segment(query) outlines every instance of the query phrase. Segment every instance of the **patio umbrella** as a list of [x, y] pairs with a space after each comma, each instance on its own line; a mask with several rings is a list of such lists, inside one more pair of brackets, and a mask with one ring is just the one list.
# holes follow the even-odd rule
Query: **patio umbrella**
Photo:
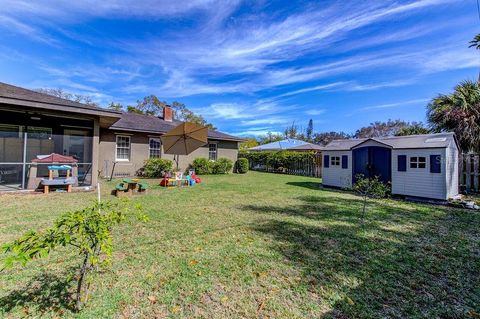
[[208, 134], [208, 128], [200, 125], [188, 122], [184, 122], [171, 130], [162, 136], [161, 139], [164, 149], [164, 153], [169, 154], [174, 154], [176, 157], [176, 164], [178, 170], [178, 160], [179, 155], [187, 155], [191, 153], [208, 142], [207, 136]]

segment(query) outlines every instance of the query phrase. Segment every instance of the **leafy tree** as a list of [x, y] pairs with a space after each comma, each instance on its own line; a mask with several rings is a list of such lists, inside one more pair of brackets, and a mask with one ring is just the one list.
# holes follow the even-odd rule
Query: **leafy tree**
[[79, 103], [82, 103], [87, 105], [94, 106], [98, 107], [99, 105], [93, 101], [93, 99], [91, 96], [67, 92], [60, 88], [55, 89], [49, 88], [39, 88], [41, 89], [37, 89], [37, 92], [41, 93], [72, 101]]
[[82, 257], [77, 283], [75, 308], [80, 311], [82, 304], [82, 300], [86, 300], [88, 295], [88, 288], [85, 284], [87, 274], [97, 266], [107, 266], [111, 264], [112, 250], [112, 227], [124, 221], [129, 217], [134, 216], [146, 222], [147, 217], [141, 213], [141, 207], [128, 205], [125, 201], [114, 204], [109, 202], [96, 203], [84, 209], [64, 214], [57, 219], [52, 227], [40, 232], [31, 230], [18, 239], [2, 247], [5, 253], [9, 254], [4, 263], [5, 268], [11, 267], [17, 262], [24, 266], [30, 261], [48, 256], [51, 251], [60, 246], [68, 247]]
[[346, 133], [342, 132], [337, 132], [331, 131], [333, 132], [327, 132], [315, 133], [313, 136], [313, 142], [320, 145], [324, 146], [331, 142], [332, 140], [336, 140], [349, 139], [351, 136]]
[[190, 122], [201, 125], [205, 126], [212, 130], [216, 130], [216, 127], [212, 124], [207, 122], [205, 118], [201, 115], [196, 114], [192, 111], [186, 107], [186, 105], [180, 102], [174, 101], [171, 106], [175, 112], [176, 118], [181, 121]]
[[[165, 101], [160, 101], [157, 96], [153, 95], [147, 95], [149, 96], [145, 96], [142, 100], [137, 100], [137, 104], [134, 108], [141, 112], [133, 112], [136, 113], [141, 113], [146, 115], [150, 115], [159, 116], [163, 114], [163, 108], [167, 105]], [[133, 108], [130, 109], [133, 110]]]
[[284, 131], [284, 134], [285, 138], [290, 139], [296, 139], [298, 136], [299, 130], [297, 124], [296, 126], [294, 121], [291, 126], [287, 127]]
[[386, 197], [390, 190], [390, 187], [379, 180], [378, 175], [373, 178], [368, 178], [361, 174], [356, 174], [356, 181], [353, 186], [353, 190], [363, 198], [362, 220], [364, 220], [366, 215], [366, 210], [367, 202], [368, 198], [381, 198]]
[[308, 123], [308, 125], [305, 134], [306, 141], [310, 143], [313, 142], [313, 121], [311, 118]]
[[146, 114], [141, 110], [139, 109], [135, 106], [127, 106], [127, 112], [130, 113], [139, 114], [144, 114], [142, 115]]
[[247, 138], [240, 144], [239, 149], [240, 147], [240, 151], [244, 151], [256, 146], [260, 144], [259, 143], [255, 138]]
[[283, 140], [285, 138], [280, 134], [269, 132], [268, 132], [265, 136], [261, 136], [258, 141], [259, 145], [261, 145], [270, 143]]
[[119, 103], [111, 102], [108, 107], [110, 109], [118, 111], [122, 111], [124, 107], [123, 106], [123, 105]]
[[468, 81], [463, 82], [456, 86], [453, 93], [446, 95], [441, 94], [432, 100], [427, 107], [427, 116], [428, 122], [434, 132], [451, 131], [455, 132], [460, 144], [461, 149], [466, 152], [472, 151], [475, 152], [480, 152], [480, 83], [477, 81]]
[[398, 119], [394, 121], [390, 119], [386, 122], [377, 121], [372, 123], [368, 126], [358, 129], [354, 135], [355, 138], [366, 138], [385, 137], [394, 135], [401, 129], [409, 126], [409, 123]]
[[431, 131], [420, 122], [412, 122], [409, 126], [399, 129], [395, 135], [396, 136], [403, 136], [412, 135], [427, 134]]

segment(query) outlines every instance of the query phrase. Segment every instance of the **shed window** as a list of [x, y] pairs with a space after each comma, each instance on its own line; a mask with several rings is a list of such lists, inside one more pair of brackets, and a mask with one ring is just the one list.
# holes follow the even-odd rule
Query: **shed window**
[[329, 155], [324, 155], [324, 157], [323, 164], [325, 168], [328, 168], [329, 166], [330, 161], [329, 159]]
[[410, 157], [410, 168], [426, 168], [426, 157]]
[[130, 136], [117, 135], [116, 140], [116, 160], [119, 161], [129, 161], [130, 159]]
[[430, 172], [433, 173], [441, 173], [441, 155], [430, 155]]
[[218, 154], [217, 147], [217, 143], [209, 143], [209, 160], [217, 160], [217, 152]]
[[398, 155], [397, 160], [398, 158], [398, 171], [402, 171], [403, 172], [407, 171], [407, 156], [405, 155]]
[[150, 138], [149, 141], [149, 157], [152, 158], [160, 158], [161, 156], [161, 143], [159, 138]]
[[340, 166], [340, 157], [338, 156], [332, 156], [331, 158], [331, 162], [330, 162], [332, 166]]
[[348, 155], [342, 155], [342, 169], [348, 169]]

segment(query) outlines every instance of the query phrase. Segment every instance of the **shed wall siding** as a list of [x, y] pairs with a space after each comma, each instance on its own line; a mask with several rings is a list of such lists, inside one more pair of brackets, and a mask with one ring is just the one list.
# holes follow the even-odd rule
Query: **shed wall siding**
[[[416, 149], [392, 150], [392, 193], [394, 194], [421, 197], [444, 200], [448, 199], [446, 164], [447, 159], [446, 154], [447, 153], [445, 148], [439, 149]], [[441, 173], [430, 173], [430, 155], [441, 155]], [[426, 158], [426, 168], [410, 168], [410, 158], [421, 156]], [[404, 172], [398, 171], [398, 155], [407, 155], [407, 170]]]
[[[330, 165], [327, 168], [322, 166], [322, 185], [329, 186], [345, 188], [352, 188], [352, 151], [326, 151], [321, 153], [324, 155], [328, 155], [331, 161], [332, 156], [336, 156], [340, 157], [340, 166], [335, 166]], [[342, 155], [348, 155], [348, 169], [342, 169], [341, 163], [341, 159]]]
[[449, 147], [446, 150], [446, 174], [448, 193], [448, 197], [451, 198], [457, 196], [459, 193], [459, 155], [459, 151], [455, 143], [451, 143]]

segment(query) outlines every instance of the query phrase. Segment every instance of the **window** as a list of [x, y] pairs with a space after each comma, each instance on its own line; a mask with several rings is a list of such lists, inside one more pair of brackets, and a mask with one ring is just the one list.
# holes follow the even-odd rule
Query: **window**
[[209, 143], [209, 160], [217, 160], [217, 143]]
[[336, 156], [332, 156], [331, 159], [331, 165], [334, 166], [340, 166], [340, 157]]
[[398, 158], [397, 164], [398, 168], [397, 166], [398, 171], [402, 171], [403, 172], [407, 171], [407, 156], [405, 155], [398, 155], [397, 160]]
[[426, 157], [410, 157], [410, 168], [425, 168], [426, 166]]
[[27, 128], [28, 136], [29, 138], [38, 139], [51, 139], [52, 135], [52, 129], [50, 128], [40, 127], [36, 127], [28, 126]]
[[324, 155], [324, 157], [323, 164], [325, 168], [329, 168], [329, 155]]
[[150, 138], [149, 141], [149, 157], [152, 158], [160, 158], [161, 156], [161, 143], [159, 138]]
[[348, 169], [348, 155], [342, 155], [342, 169]]
[[116, 140], [116, 160], [119, 161], [129, 161], [130, 159], [130, 136], [117, 135]]
[[441, 155], [430, 155], [430, 172], [433, 173], [441, 173]]

